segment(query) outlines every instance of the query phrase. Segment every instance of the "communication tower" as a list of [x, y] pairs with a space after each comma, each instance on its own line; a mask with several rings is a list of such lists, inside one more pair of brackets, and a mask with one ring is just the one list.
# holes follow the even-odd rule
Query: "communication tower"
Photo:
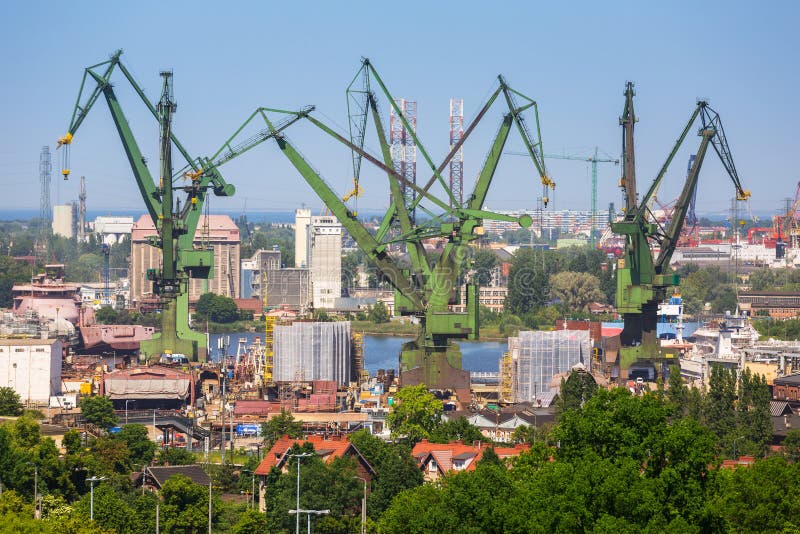
[[[391, 107], [390, 120], [390, 133], [389, 140], [391, 156], [394, 170], [409, 182], [416, 185], [416, 143], [413, 137], [406, 128], [400, 116]], [[396, 98], [395, 101], [400, 111], [411, 128], [416, 132], [417, 124], [417, 102], [407, 100], [403, 98]], [[415, 199], [416, 195], [413, 189], [402, 183], [400, 189], [405, 199], [406, 205], [410, 205]], [[415, 219], [415, 210], [408, 210], [412, 221]]]
[[39, 235], [35, 253], [43, 259], [46, 255], [47, 244], [49, 236], [52, 230], [52, 208], [50, 194], [50, 186], [52, 171], [51, 154], [48, 146], [43, 146], [41, 150], [39, 166], [40, 176], [40, 213], [39, 217], [40, 221]]

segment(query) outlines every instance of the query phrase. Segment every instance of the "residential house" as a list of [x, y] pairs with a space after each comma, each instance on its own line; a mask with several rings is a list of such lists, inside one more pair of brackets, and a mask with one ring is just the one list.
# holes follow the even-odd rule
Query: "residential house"
[[[474, 471], [478, 462], [482, 457], [485, 451], [491, 446], [479, 441], [472, 444], [466, 444], [462, 441], [451, 442], [446, 444], [432, 443], [424, 439], [414, 446], [412, 454], [423, 474], [423, 478], [429, 482], [437, 480], [447, 472]], [[512, 447], [495, 447], [494, 451], [501, 460], [517, 456], [531, 448], [527, 445], [518, 444]]]
[[484, 409], [476, 412], [464, 411], [446, 412], [443, 417], [448, 420], [453, 421], [463, 417], [472, 425], [479, 429], [483, 436], [495, 442], [508, 443], [512, 441], [511, 437], [517, 427], [522, 425], [536, 427], [554, 420], [553, 410], [528, 410], [513, 412], [499, 412], [494, 410]]
[[294, 439], [284, 435], [276, 442], [266, 454], [254, 473], [259, 479], [260, 510], [265, 513], [264, 495], [266, 479], [273, 467], [277, 468], [284, 472], [288, 472], [290, 458], [289, 453], [294, 445], [302, 446], [306, 443], [312, 444], [316, 453], [326, 464], [330, 464], [335, 458], [348, 457], [353, 458], [356, 462], [356, 475], [367, 481], [367, 488], [370, 488], [372, 479], [376, 474], [374, 469], [358, 450], [346, 437], [336, 436], [328, 438], [318, 435], [311, 435], [304, 439]]

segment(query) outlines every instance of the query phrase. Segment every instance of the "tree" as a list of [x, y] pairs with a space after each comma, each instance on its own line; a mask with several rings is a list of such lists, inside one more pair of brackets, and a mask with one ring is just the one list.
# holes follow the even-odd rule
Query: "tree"
[[223, 323], [229, 323], [237, 320], [239, 316], [238, 309], [234, 300], [228, 297], [211, 293], [206, 293], [201, 295], [195, 307], [196, 314], [201, 318], [206, 318], [214, 322]]
[[583, 369], [573, 369], [566, 380], [562, 379], [558, 407], [560, 413], [568, 410], [581, 408], [597, 391], [597, 385], [592, 375]]
[[160, 450], [158, 453], [156, 460], [157, 465], [168, 465], [172, 466], [189, 465], [196, 463], [197, 459], [192, 453], [184, 449], [180, 448], [167, 447]]
[[248, 510], [241, 514], [237, 523], [233, 526], [232, 531], [233, 534], [259, 534], [267, 531], [267, 522], [264, 514], [255, 510]]
[[377, 301], [374, 305], [370, 307], [369, 311], [367, 316], [370, 321], [376, 324], [380, 324], [385, 323], [389, 321], [389, 314], [387, 309], [383, 301]]
[[666, 391], [666, 398], [673, 410], [673, 415], [677, 418], [681, 418], [687, 415], [689, 399], [688, 388], [684, 385], [680, 371], [680, 367], [676, 365], [670, 367], [669, 375], [668, 387]]
[[474, 259], [473, 268], [475, 272], [475, 276], [477, 283], [481, 286], [487, 286], [490, 284], [492, 271], [497, 263], [497, 256], [490, 250], [481, 249], [476, 252]]
[[132, 463], [144, 466], [148, 464], [153, 460], [158, 445], [149, 439], [147, 428], [141, 424], [130, 424], [122, 427], [119, 433], [115, 434], [115, 439], [119, 440], [125, 443], [130, 453], [130, 458]]
[[118, 419], [114, 412], [113, 402], [107, 397], [103, 396], [90, 396], [82, 398], [79, 404], [80, 409], [83, 416], [88, 422], [106, 430], [114, 426], [118, 423]]
[[266, 422], [261, 424], [261, 434], [266, 450], [270, 449], [278, 439], [284, 435], [294, 439], [298, 439], [303, 437], [302, 423], [294, 419], [293, 415], [282, 408], [280, 414], [273, 416]]
[[5, 416], [18, 416], [22, 414], [23, 408], [20, 397], [12, 387], [0, 387], [0, 415]]
[[529, 312], [546, 303], [549, 298], [549, 290], [548, 279], [550, 272], [543, 251], [535, 252], [530, 249], [519, 249], [514, 256], [509, 273], [508, 291], [505, 306], [512, 313], [519, 315]]
[[725, 446], [725, 450], [732, 450], [732, 441], [735, 437], [736, 427], [735, 405], [736, 395], [736, 378], [734, 370], [724, 368], [719, 365], [712, 365], [709, 381], [709, 390], [706, 401], [705, 413], [707, 425], [710, 429]]
[[463, 416], [453, 420], [448, 420], [438, 425], [431, 433], [430, 440], [437, 443], [448, 443], [452, 441], [460, 440], [466, 443], [472, 443], [476, 441], [485, 441], [486, 439], [477, 427], [469, 423], [467, 419]]
[[371, 434], [366, 430], [362, 430], [350, 435], [350, 441], [373, 467], [377, 473], [373, 481], [367, 504], [367, 511], [370, 516], [377, 519], [391, 504], [396, 495], [405, 490], [417, 487], [423, 483], [423, 478], [409, 447], [405, 446], [390, 444]]
[[[163, 500], [162, 513], [163, 526], [166, 532], [176, 532], [197, 533], [205, 531], [208, 527], [208, 488], [196, 484], [186, 476], [178, 474], [171, 477], [163, 484], [160, 492]], [[212, 506], [212, 509], [218, 512], [219, 506]]]
[[0, 308], [10, 308], [13, 304], [13, 298], [12, 289], [14, 284], [31, 280], [32, 270], [27, 264], [16, 261], [11, 256], [0, 255]]
[[403, 438], [412, 443], [424, 438], [428, 438], [431, 434], [441, 423], [441, 416], [443, 412], [443, 403], [427, 390], [424, 384], [413, 386], [408, 386], [400, 389], [394, 398], [395, 405], [387, 417], [387, 421], [393, 438]]
[[568, 271], [558, 273], [550, 276], [550, 288], [552, 299], [558, 299], [566, 310], [584, 311], [590, 302], [603, 301], [604, 295], [600, 288], [600, 283], [596, 276], [587, 273], [583, 273]]
[[104, 306], [95, 312], [95, 319], [97, 323], [102, 324], [117, 324], [118, 315], [115, 309], [110, 306]]
[[800, 461], [800, 430], [796, 429], [788, 430], [786, 437], [782, 443], [784, 457], [790, 462], [795, 463]]

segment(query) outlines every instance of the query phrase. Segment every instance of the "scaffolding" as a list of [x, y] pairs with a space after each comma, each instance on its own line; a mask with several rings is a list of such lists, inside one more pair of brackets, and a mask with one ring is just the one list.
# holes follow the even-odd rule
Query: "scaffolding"
[[516, 347], [510, 351], [511, 357], [515, 363], [513, 384], [514, 398], [516, 402], [534, 402], [539, 394], [551, 392], [551, 384], [556, 375], [567, 372], [576, 364], [582, 363], [591, 371], [589, 331], [568, 330], [520, 332], [518, 338], [509, 338], [509, 348]]
[[352, 363], [350, 323], [345, 321], [335, 322], [303, 322], [299, 321], [289, 325], [274, 325], [274, 381], [283, 382], [299, 381], [330, 380], [346, 386], [351, 379]]
[[352, 337], [352, 352], [353, 372], [351, 376], [358, 379], [361, 384], [369, 379], [369, 373], [364, 369], [363, 352], [363, 335], [357, 332], [353, 332]]

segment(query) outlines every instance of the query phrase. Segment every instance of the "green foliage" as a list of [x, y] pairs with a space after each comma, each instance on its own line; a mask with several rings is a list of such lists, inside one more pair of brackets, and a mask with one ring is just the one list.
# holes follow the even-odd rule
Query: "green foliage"
[[95, 311], [95, 319], [97, 323], [102, 324], [117, 324], [118, 315], [115, 309], [110, 306], [104, 306]]
[[[192, 482], [189, 478], [179, 474], [171, 477], [163, 484], [160, 492], [163, 503], [161, 507], [162, 524], [165, 532], [204, 532], [208, 527], [208, 507], [209, 491], [207, 487], [200, 486]], [[212, 510], [219, 510], [219, 503], [212, 498]]]
[[371, 434], [366, 430], [361, 430], [351, 435], [349, 439], [370, 464], [376, 472], [368, 499], [367, 510], [370, 517], [378, 518], [390, 505], [394, 497], [403, 491], [421, 485], [423, 481], [422, 474], [410, 452], [410, 448], [403, 446], [392, 445]]
[[382, 301], [377, 301], [374, 305], [370, 307], [367, 316], [368, 320], [376, 324], [380, 324], [385, 323], [389, 321], [389, 315], [388, 310], [385, 305]]
[[[136, 518], [134, 513], [122, 497], [107, 483], [97, 483], [94, 490], [94, 521], [101, 527], [117, 532], [137, 532]], [[90, 516], [90, 495], [86, 494], [74, 504], [75, 514], [88, 523]]]
[[11, 256], [0, 255], [0, 308], [10, 308], [13, 304], [13, 299], [12, 288], [14, 284], [30, 281], [32, 273], [32, 268], [25, 263], [16, 261]]
[[711, 371], [709, 381], [709, 390], [706, 401], [705, 412], [706, 421], [709, 428], [717, 437], [721, 443], [726, 443], [725, 449], [732, 451], [732, 440], [736, 437], [736, 416], [735, 411], [736, 389], [736, 379], [735, 372], [731, 369], [726, 369], [719, 365], [713, 365]]
[[413, 386], [402, 387], [395, 396], [395, 405], [387, 417], [387, 421], [393, 438], [405, 440], [412, 443], [424, 438], [428, 438], [441, 422], [441, 416], [443, 412], [443, 404], [427, 390], [424, 384]]
[[231, 530], [232, 534], [260, 534], [267, 531], [267, 525], [266, 516], [262, 513], [255, 510], [248, 510], [241, 514], [238, 521]]
[[0, 416], [18, 416], [22, 414], [23, 408], [20, 397], [12, 387], [0, 387]]
[[237, 320], [239, 317], [238, 309], [234, 300], [228, 297], [211, 293], [206, 293], [201, 295], [195, 307], [196, 315], [201, 319], [205, 318], [218, 323], [230, 323]]
[[195, 455], [182, 448], [167, 447], [160, 450], [156, 458], [156, 464], [161, 466], [166, 465], [174, 466], [185, 465], [190, 465], [197, 462]]
[[141, 424], [129, 424], [122, 427], [119, 433], [115, 434], [114, 438], [125, 443], [130, 454], [130, 460], [133, 464], [142, 465], [150, 464], [154, 458], [157, 445], [149, 439], [147, 428]]
[[783, 448], [783, 454], [788, 461], [794, 463], [800, 461], [800, 430], [796, 429], [793, 429], [788, 431], [786, 436], [781, 444]]
[[491, 280], [491, 273], [498, 262], [497, 257], [493, 251], [484, 249], [476, 251], [473, 262], [473, 268], [475, 272], [475, 279], [480, 286], [488, 286]]
[[782, 340], [796, 340], [800, 339], [800, 319], [795, 319], [773, 320], [769, 319], [761, 320], [756, 319], [752, 322], [755, 329], [764, 337]]
[[[303, 509], [329, 509], [331, 521], [314, 520], [314, 524], [321, 527], [317, 530], [340, 532], [343, 525], [357, 525], [353, 522], [360, 514], [360, 504], [363, 490], [359, 480], [353, 477], [357, 475], [355, 461], [349, 457], [335, 459], [330, 464], [326, 464], [315, 454], [309, 458], [302, 458], [300, 484], [300, 504]], [[285, 512], [295, 507], [298, 460], [289, 462], [288, 473], [284, 474], [275, 468], [267, 478], [265, 489], [265, 502], [267, 513], [267, 532], [287, 531], [294, 528], [295, 518]], [[291, 454], [313, 452], [313, 447], [309, 442], [302, 447], [293, 447]]]
[[293, 415], [289, 412], [281, 409], [281, 413], [271, 417], [267, 422], [261, 424], [261, 436], [264, 442], [265, 449], [269, 450], [281, 436], [286, 435], [291, 438], [303, 438], [302, 423], [294, 419]]
[[281, 260], [283, 264], [288, 267], [293, 267], [295, 262], [294, 255], [294, 232], [292, 228], [281, 227], [269, 225], [264, 225], [256, 228], [251, 235], [249, 241], [242, 243], [241, 258], [251, 258], [253, 253], [259, 249], [272, 250], [275, 245], [281, 252]]
[[460, 440], [466, 443], [472, 443], [476, 441], [487, 441], [478, 428], [468, 422], [466, 418], [462, 416], [458, 419], [445, 421], [438, 425], [430, 434], [430, 441], [438, 443], [448, 443], [452, 441]]
[[549, 281], [550, 287], [551, 297], [560, 301], [562, 306], [569, 310], [585, 310], [589, 303], [603, 300], [605, 295], [600, 289], [600, 283], [598, 278], [590, 273], [582, 272], [564, 271], [551, 276]]
[[562, 379], [558, 404], [557, 406], [560, 413], [569, 410], [581, 408], [597, 391], [597, 385], [593, 377], [590, 373], [583, 371], [572, 371], [566, 380]]
[[118, 423], [118, 419], [114, 412], [113, 402], [107, 397], [103, 396], [91, 396], [80, 399], [79, 405], [82, 415], [88, 422], [106, 430], [114, 426]]

